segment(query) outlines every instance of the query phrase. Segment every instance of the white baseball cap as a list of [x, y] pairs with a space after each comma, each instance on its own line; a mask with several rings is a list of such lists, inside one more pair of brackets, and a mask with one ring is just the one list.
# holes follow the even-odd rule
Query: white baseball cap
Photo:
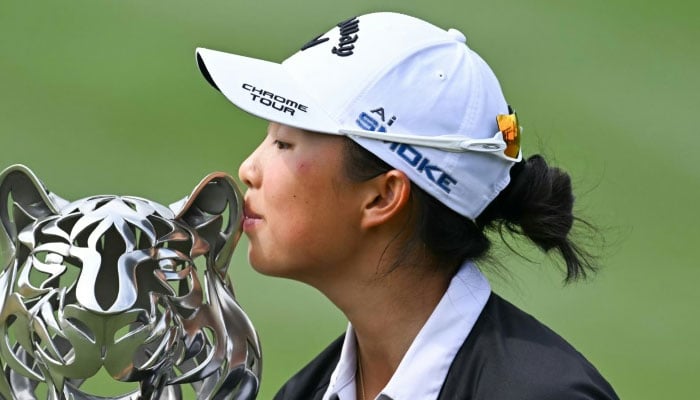
[[350, 18], [305, 44], [302, 49], [281, 63], [277, 63], [201, 48], [196, 51], [198, 64], [205, 78], [239, 108], [264, 119], [314, 132], [347, 136], [393, 167], [406, 173], [413, 182], [453, 210], [471, 219], [475, 219], [508, 183], [510, 166], [521, 159], [517, 121], [507, 104], [497, 79], [483, 59], [466, 45], [465, 35], [454, 29], [444, 30], [422, 20], [404, 14], [381, 12]]

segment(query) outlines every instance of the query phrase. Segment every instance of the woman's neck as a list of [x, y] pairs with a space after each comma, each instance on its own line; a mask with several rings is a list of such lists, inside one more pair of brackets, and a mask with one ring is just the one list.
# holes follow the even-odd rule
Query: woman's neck
[[356, 335], [358, 360], [361, 364], [363, 375], [363, 383], [366, 399], [372, 399], [387, 385], [413, 341], [439, 302], [448, 287], [450, 279], [447, 275], [425, 267], [415, 266], [397, 266], [387, 273], [377, 273], [375, 268], [369, 273], [357, 274], [335, 290], [322, 290], [337, 307], [342, 310], [352, 325]]

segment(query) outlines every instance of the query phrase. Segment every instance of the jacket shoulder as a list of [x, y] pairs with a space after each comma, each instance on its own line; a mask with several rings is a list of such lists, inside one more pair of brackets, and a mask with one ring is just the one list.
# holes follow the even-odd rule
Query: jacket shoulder
[[590, 362], [569, 343], [542, 323], [494, 293], [490, 298], [469, 335], [456, 356], [446, 379], [440, 398], [447, 399], [563, 399], [618, 399], [613, 389]]

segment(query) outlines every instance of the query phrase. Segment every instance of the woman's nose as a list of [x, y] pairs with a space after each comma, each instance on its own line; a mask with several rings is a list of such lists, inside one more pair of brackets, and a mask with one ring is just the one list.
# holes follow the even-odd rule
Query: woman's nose
[[238, 172], [239, 178], [243, 184], [250, 188], [256, 186], [259, 182], [259, 172], [256, 166], [256, 158], [257, 149], [248, 156], [240, 166]]

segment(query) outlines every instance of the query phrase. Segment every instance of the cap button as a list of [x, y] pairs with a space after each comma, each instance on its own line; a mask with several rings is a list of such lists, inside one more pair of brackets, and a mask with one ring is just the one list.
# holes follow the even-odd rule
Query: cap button
[[450, 28], [447, 32], [449, 36], [450, 36], [457, 41], [462, 43], [466, 43], [466, 38], [464, 34], [458, 30], [453, 28]]

